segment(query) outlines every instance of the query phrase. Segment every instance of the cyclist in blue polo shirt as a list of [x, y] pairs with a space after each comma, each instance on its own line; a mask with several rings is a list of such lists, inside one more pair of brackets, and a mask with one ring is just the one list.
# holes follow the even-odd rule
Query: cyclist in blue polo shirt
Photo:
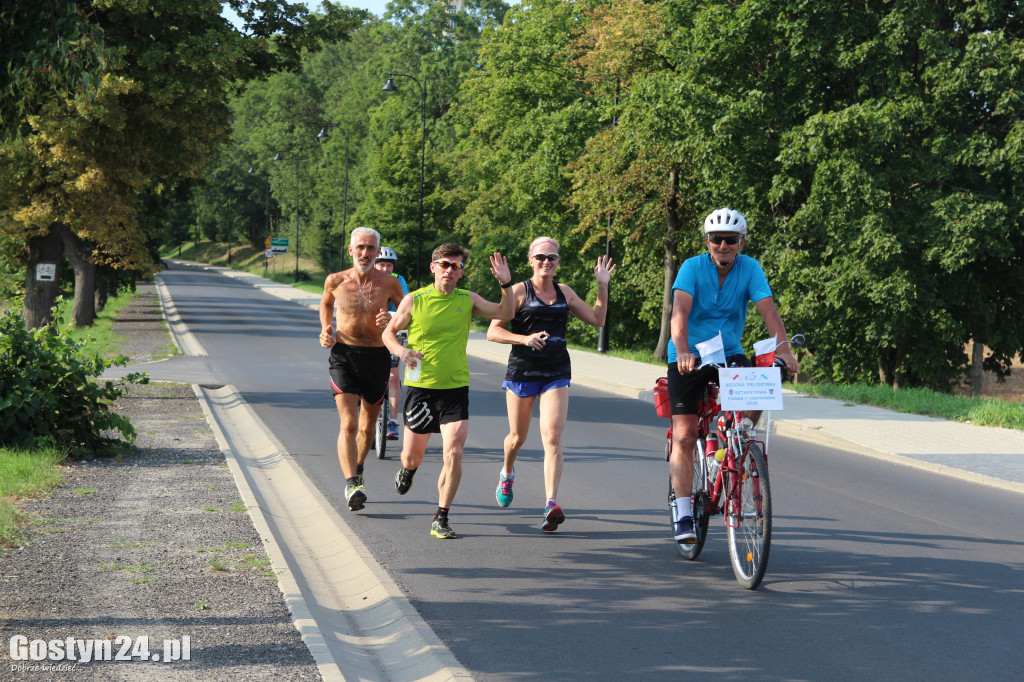
[[[395, 266], [397, 262], [397, 254], [391, 247], [381, 247], [380, 252], [375, 261], [375, 268], [397, 278], [405, 295], [409, 293], [407, 283], [404, 277], [393, 272]], [[397, 359], [392, 355], [392, 367], [389, 380], [389, 393], [390, 415], [397, 415], [401, 397], [401, 384]], [[388, 440], [397, 440], [399, 436], [397, 419], [392, 418], [388, 420], [387, 435]], [[389, 312], [394, 312], [396, 308], [392, 302], [389, 306]]]
[[[670, 460], [670, 473], [678, 507], [674, 535], [677, 542], [689, 544], [697, 541], [693, 527], [691, 494], [693, 481], [692, 454], [697, 441], [697, 407], [707, 379], [695, 371], [701, 365], [696, 345], [721, 334], [727, 363], [731, 366], [751, 366], [750, 360], [742, 353], [741, 339], [746, 321], [748, 302], [752, 301], [765, 322], [769, 333], [780, 342], [788, 339], [784, 325], [774, 303], [771, 290], [760, 264], [753, 258], [740, 254], [746, 244], [747, 226], [745, 218], [735, 210], [724, 208], [711, 212], [704, 221], [705, 243], [709, 252], [687, 259], [682, 265], [673, 286], [672, 337], [668, 347], [668, 384], [672, 416], [673, 439]], [[792, 376], [800, 369], [787, 343], [777, 351]]]

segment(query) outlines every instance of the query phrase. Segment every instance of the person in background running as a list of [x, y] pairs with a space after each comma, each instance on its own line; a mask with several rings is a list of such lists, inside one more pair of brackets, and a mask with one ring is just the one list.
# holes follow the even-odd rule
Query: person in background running
[[598, 290], [593, 309], [568, 286], [553, 281], [559, 264], [559, 243], [551, 237], [539, 237], [530, 244], [527, 255], [534, 274], [530, 278], [512, 287], [516, 313], [511, 320], [492, 320], [487, 335], [488, 340], [511, 345], [504, 386], [510, 430], [504, 441], [504, 461], [495, 495], [499, 506], [508, 507], [513, 500], [514, 462], [527, 437], [534, 403], [540, 398], [539, 419], [544, 451], [544, 479], [546, 499], [541, 529], [554, 532], [566, 518], [556, 499], [563, 466], [561, 435], [566, 423], [571, 369], [565, 335], [569, 313], [593, 327], [602, 327], [606, 320], [608, 283], [615, 268], [609, 256], [600, 256], [594, 269]]
[[389, 302], [402, 301], [401, 288], [397, 280], [373, 268], [379, 247], [379, 233], [368, 227], [358, 227], [352, 231], [348, 248], [354, 267], [327, 276], [319, 309], [321, 329], [319, 340], [322, 347], [331, 349], [329, 361], [329, 378], [340, 421], [337, 450], [341, 468], [346, 480], [345, 496], [350, 510], [356, 511], [364, 507], [367, 498], [362, 467], [373, 439], [376, 420], [385, 394], [390, 368], [390, 357], [381, 340], [382, 331], [391, 317], [386, 310]]
[[[392, 354], [392, 367], [389, 380], [389, 402], [391, 418], [388, 420], [387, 435], [388, 440], [397, 440], [399, 436], [397, 420], [393, 417], [397, 415], [402, 392], [398, 364], [398, 357]], [[393, 272], [397, 261], [397, 255], [394, 250], [389, 247], [381, 247], [380, 252], [375, 261], [375, 267], [382, 272], [396, 277], [400, 284], [404, 295], [409, 293], [407, 282], [404, 277]], [[389, 312], [393, 312], [397, 309], [392, 302], [389, 306]]]
[[[501, 284], [501, 303], [492, 303], [471, 291], [455, 288], [463, 274], [467, 253], [458, 244], [446, 243], [434, 249], [430, 269], [434, 276], [432, 283], [405, 296], [383, 334], [384, 342], [391, 353], [400, 357], [407, 368], [404, 413], [405, 427], [401, 466], [395, 477], [396, 490], [403, 496], [412, 486], [415, 473], [423, 459], [431, 433], [441, 433], [443, 445], [443, 464], [438, 481], [439, 504], [431, 528], [431, 535], [442, 540], [455, 537], [447, 518], [461, 479], [463, 446], [468, 435], [469, 399], [469, 372], [466, 350], [472, 314], [490, 319], [513, 316], [513, 300], [507, 291], [512, 282], [506, 259], [497, 251], [490, 258], [491, 272]], [[397, 332], [409, 328], [408, 349], [398, 340]]]
[[[697, 440], [697, 413], [699, 401], [707, 381], [706, 376], [696, 371], [701, 363], [695, 346], [721, 334], [728, 366], [751, 366], [750, 360], [742, 352], [741, 339], [745, 326], [748, 301], [752, 301], [765, 323], [769, 335], [774, 335], [778, 343], [789, 340], [783, 322], [776, 308], [767, 279], [758, 261], [740, 253], [746, 244], [747, 224], [743, 215], [733, 209], [723, 208], [712, 212], [704, 221], [705, 243], [709, 252], [689, 258], [682, 264], [672, 288], [671, 340], [668, 346], [668, 386], [671, 406], [673, 438], [670, 459], [670, 474], [676, 497], [677, 515], [674, 531], [675, 540], [686, 545], [696, 542], [692, 516], [692, 497], [693, 469], [691, 459]], [[791, 374], [798, 373], [798, 363], [787, 343], [777, 352]]]

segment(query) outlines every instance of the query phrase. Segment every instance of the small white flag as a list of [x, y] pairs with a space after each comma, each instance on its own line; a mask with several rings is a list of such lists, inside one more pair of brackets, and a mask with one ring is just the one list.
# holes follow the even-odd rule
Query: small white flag
[[711, 364], [719, 364], [724, 365], [726, 361], [722, 337], [720, 333], [717, 336], [696, 345], [697, 350], [702, 362], [701, 367]]
[[776, 338], [778, 337], [774, 336], [773, 337], [757, 342], [753, 346], [755, 356], [763, 355], [775, 352], [777, 345]]

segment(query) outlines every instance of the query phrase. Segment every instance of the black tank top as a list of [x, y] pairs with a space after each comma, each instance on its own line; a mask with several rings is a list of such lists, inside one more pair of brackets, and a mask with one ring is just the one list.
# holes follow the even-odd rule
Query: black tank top
[[556, 301], [549, 306], [538, 299], [531, 280], [525, 280], [526, 298], [509, 324], [509, 330], [515, 334], [530, 335], [544, 330], [549, 334], [543, 349], [535, 350], [523, 345], [513, 345], [510, 352], [506, 380], [518, 382], [535, 381], [549, 382], [554, 380], [571, 378], [570, 358], [566, 344], [566, 328], [569, 311], [566, 298], [556, 282]]

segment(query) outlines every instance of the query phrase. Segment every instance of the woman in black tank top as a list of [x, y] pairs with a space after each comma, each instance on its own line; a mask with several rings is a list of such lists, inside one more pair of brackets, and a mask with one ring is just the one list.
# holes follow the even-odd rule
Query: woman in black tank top
[[543, 512], [542, 531], [554, 531], [566, 518], [556, 499], [563, 466], [561, 435], [567, 416], [569, 382], [571, 377], [570, 359], [565, 337], [569, 313], [588, 324], [599, 328], [605, 323], [608, 282], [615, 267], [608, 256], [600, 256], [594, 269], [598, 285], [597, 298], [593, 309], [569, 287], [553, 281], [559, 262], [559, 243], [550, 237], [539, 237], [531, 243], [528, 253], [533, 274], [530, 279], [514, 285], [511, 293], [516, 302], [516, 316], [510, 321], [493, 320], [486, 335], [489, 340], [512, 345], [504, 384], [511, 433], [504, 440], [504, 462], [496, 492], [497, 503], [505, 508], [511, 504], [515, 460], [527, 436], [534, 403], [540, 399], [539, 415], [544, 449], [544, 481], [547, 502]]

